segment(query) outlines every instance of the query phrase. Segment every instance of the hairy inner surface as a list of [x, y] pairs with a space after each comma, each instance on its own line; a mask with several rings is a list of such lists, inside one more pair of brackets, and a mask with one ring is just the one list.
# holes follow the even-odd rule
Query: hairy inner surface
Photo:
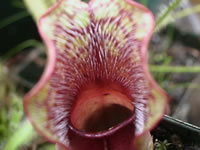
[[134, 109], [130, 99], [124, 94], [118, 86], [110, 85], [104, 85], [106, 86], [98, 85], [90, 85], [88, 89], [87, 87], [78, 97], [71, 116], [71, 121], [75, 128], [88, 133], [102, 132], [112, 128], [131, 117], [133, 110]]
[[[50, 106], [48, 110], [49, 120], [53, 122], [54, 131], [62, 142], [68, 135], [69, 124], [80, 131], [87, 133], [94, 133], [106, 131], [118, 125], [131, 117], [134, 111], [135, 121], [135, 126], [136, 130], [142, 130], [147, 117], [147, 110], [146, 108], [149, 95], [149, 91], [143, 70], [143, 63], [141, 60], [141, 52], [142, 40], [136, 36], [137, 24], [126, 11], [120, 11], [120, 14], [115, 17], [109, 17], [97, 19], [93, 12], [89, 12], [90, 15], [88, 16], [89, 22], [82, 26], [75, 26], [72, 15], [69, 19], [66, 13], [60, 13], [54, 26], [54, 42], [57, 54], [56, 59], [56, 66], [53, 76], [52, 74], [50, 85], [52, 89], [49, 100]], [[71, 23], [67, 21], [71, 19]]]

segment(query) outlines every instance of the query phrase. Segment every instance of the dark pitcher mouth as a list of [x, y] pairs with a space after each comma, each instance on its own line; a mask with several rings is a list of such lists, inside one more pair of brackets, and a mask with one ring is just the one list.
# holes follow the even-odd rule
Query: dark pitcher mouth
[[83, 90], [77, 98], [76, 103], [73, 108], [70, 119], [71, 120], [70, 127], [71, 129], [82, 136], [91, 137], [100, 137], [112, 134], [113, 133], [124, 126], [132, 121], [133, 121], [133, 115], [134, 107], [131, 100], [129, 98], [126, 94], [122, 92], [122, 88], [118, 86], [114, 85], [90, 85], [84, 90]]

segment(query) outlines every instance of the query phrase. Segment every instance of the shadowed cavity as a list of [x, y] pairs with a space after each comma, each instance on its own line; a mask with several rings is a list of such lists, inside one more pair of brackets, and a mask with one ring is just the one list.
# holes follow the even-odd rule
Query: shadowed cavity
[[83, 128], [85, 132], [90, 132], [94, 133], [95, 132], [99, 132], [104, 131], [110, 129], [115, 126], [128, 119], [132, 115], [132, 111], [125, 107], [117, 104], [114, 104], [100, 108], [93, 113], [86, 121]]

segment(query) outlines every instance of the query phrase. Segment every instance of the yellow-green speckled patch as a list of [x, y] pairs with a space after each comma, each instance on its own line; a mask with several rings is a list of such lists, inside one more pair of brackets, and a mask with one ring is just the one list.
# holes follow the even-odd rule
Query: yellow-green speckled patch
[[152, 21], [152, 19], [150, 15], [148, 14], [144, 14], [142, 11], [141, 13], [138, 9], [138, 12], [133, 16], [133, 20], [137, 20], [136, 23], [138, 27], [137, 28], [135, 35], [137, 39], [143, 39], [146, 35], [147, 37], [148, 32], [150, 31], [152, 26], [151, 27]]
[[29, 109], [29, 114], [31, 118], [34, 122], [34, 123], [39, 130], [44, 133], [47, 137], [51, 137], [54, 140], [58, 140], [58, 139], [53, 132], [54, 131], [50, 128], [48, 128], [46, 127], [50, 125], [46, 124], [49, 123], [48, 118], [48, 113], [46, 105], [47, 97], [49, 93], [49, 84], [47, 83], [40, 91], [29, 100], [28, 111]]
[[56, 46], [60, 53], [61, 52], [62, 53], [65, 49], [66, 43], [65, 36], [62, 34], [58, 34], [57, 37], [56, 35], [54, 39], [58, 42], [56, 42]]
[[74, 44], [74, 47], [79, 48], [80, 48], [88, 44], [89, 40], [87, 36], [85, 35], [81, 36], [83, 37], [75, 37], [72, 43], [73, 46]]
[[94, 11], [95, 19], [100, 20], [98, 19], [102, 19], [108, 17], [116, 17], [119, 13], [119, 7], [114, 3], [110, 3], [112, 4], [108, 4], [100, 7], [99, 6], [96, 8], [94, 8]]
[[153, 97], [154, 98], [149, 100], [148, 108], [149, 110], [148, 109], [149, 113], [149, 117], [146, 124], [145, 123], [145, 128], [148, 129], [154, 125], [156, 121], [160, 119], [162, 117], [164, 110], [166, 106], [166, 100], [164, 96], [163, 98], [163, 94], [159, 93], [159, 91], [158, 91], [154, 88], [153, 87], [151, 93]]
[[79, 27], [87, 27], [87, 26], [89, 23], [89, 12], [85, 11], [83, 11], [75, 15], [74, 20], [76, 26]]

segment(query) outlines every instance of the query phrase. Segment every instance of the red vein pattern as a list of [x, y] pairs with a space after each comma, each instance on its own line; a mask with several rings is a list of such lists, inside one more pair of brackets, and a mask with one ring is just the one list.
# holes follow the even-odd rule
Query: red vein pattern
[[[146, 61], [146, 51], [147, 43], [151, 35], [153, 24], [153, 19], [151, 13], [144, 7], [128, 0], [93, 0], [87, 4], [77, 0], [72, 1], [68, 0], [61, 0], [40, 19], [39, 26], [39, 30], [48, 48], [48, 60], [46, 69], [42, 78], [36, 86], [25, 98], [25, 112], [33, 124], [40, 133], [51, 141], [59, 144], [71, 150], [88, 149], [89, 143], [95, 143], [93, 149], [106, 149], [111, 150], [134, 149], [133, 142], [135, 138], [154, 125], [160, 118], [164, 112], [166, 100], [163, 91], [159, 89], [148, 73]], [[104, 89], [109, 87], [111, 89], [116, 90], [127, 96], [134, 109], [130, 117], [112, 129], [106, 130], [97, 134], [92, 134], [81, 131], [74, 126], [73, 121], [73, 112], [77, 113], [75, 108], [82, 91], [92, 87]], [[120, 143], [118, 136], [122, 137], [121, 144], [115, 145], [115, 142]], [[125, 140], [125, 136], [130, 136], [130, 141]], [[95, 138], [90, 140], [87, 138]]]

